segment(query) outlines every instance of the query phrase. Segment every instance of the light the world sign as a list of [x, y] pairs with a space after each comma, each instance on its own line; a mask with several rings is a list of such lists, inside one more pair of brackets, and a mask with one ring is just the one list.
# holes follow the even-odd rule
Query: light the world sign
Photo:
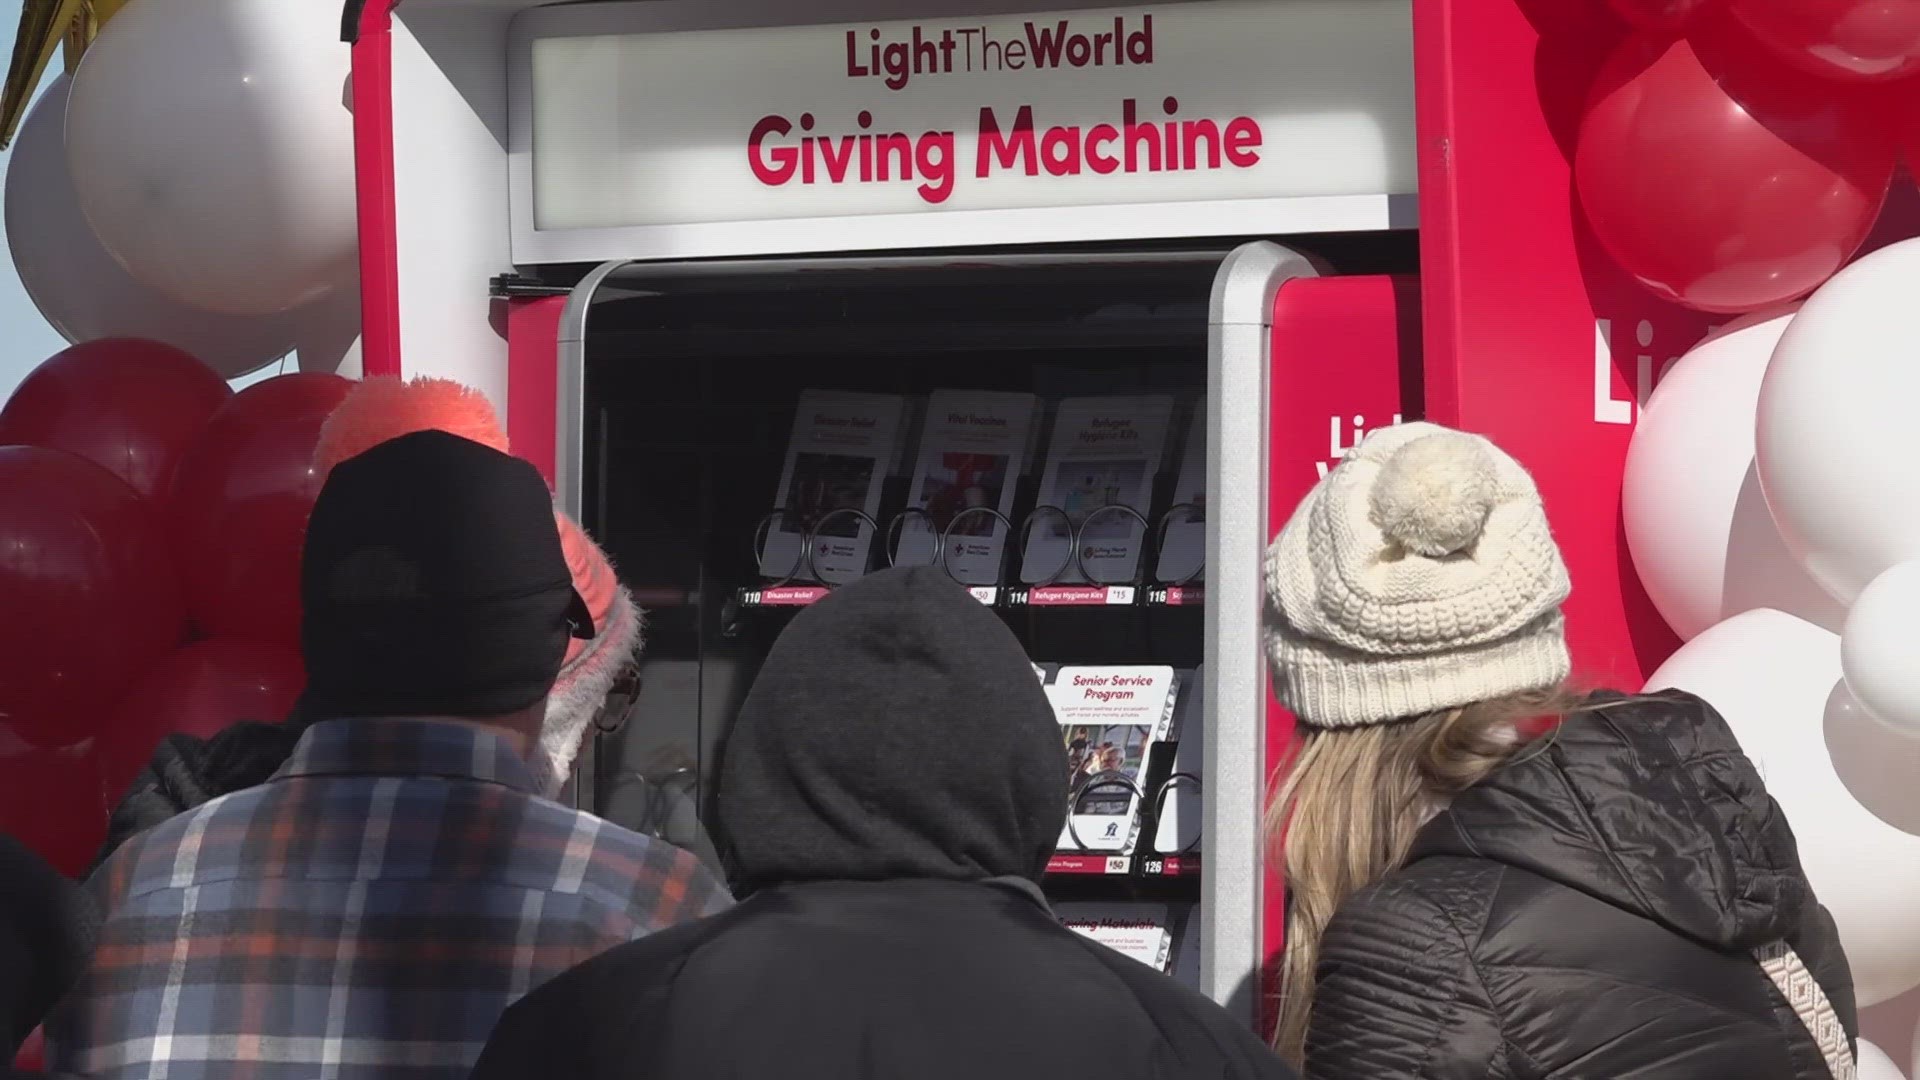
[[1212, 0], [1152, 7], [774, 28], [653, 32], [558, 32], [529, 41], [527, 63], [529, 226], [538, 232], [1100, 207], [1163, 207], [1178, 204], [1412, 194], [1415, 174], [1409, 0]]

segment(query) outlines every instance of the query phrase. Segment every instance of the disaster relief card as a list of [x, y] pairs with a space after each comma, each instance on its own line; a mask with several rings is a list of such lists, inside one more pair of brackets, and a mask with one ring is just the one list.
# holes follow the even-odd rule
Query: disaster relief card
[[1174, 400], [1170, 395], [1139, 395], [1118, 397], [1064, 399], [1058, 408], [1036, 508], [1025, 533], [1027, 545], [1021, 579], [1029, 584], [1054, 582], [1108, 584], [1125, 584], [1137, 578], [1146, 531], [1143, 521], [1151, 511], [1154, 481], [1162, 465]]
[[1175, 716], [1170, 736], [1176, 743], [1172, 775], [1159, 796], [1158, 818], [1153, 850], [1161, 854], [1182, 854], [1197, 851], [1201, 839], [1202, 797], [1205, 722], [1202, 712], [1204, 667], [1181, 673]]
[[908, 506], [921, 512], [908, 515], [897, 541], [900, 565], [922, 565], [939, 561], [937, 545], [944, 543], [944, 561], [949, 574], [964, 585], [997, 585], [1008, 529], [1002, 519], [1011, 516], [1019, 478], [1024, 474], [1039, 400], [1030, 394], [938, 390], [929, 399]]
[[1167, 738], [1178, 696], [1179, 681], [1173, 668], [1166, 666], [1062, 666], [1047, 691], [1061, 728], [1068, 759], [1067, 791], [1072, 801], [1068, 823], [1059, 839], [1059, 848], [1122, 855], [1132, 853], [1141, 825], [1143, 771], [1155, 744]]
[[1175, 934], [1169, 904], [1148, 902], [1113, 901], [1109, 902], [1063, 902], [1055, 906], [1055, 916], [1063, 926], [1156, 970], [1167, 972], [1171, 964]]
[[1166, 514], [1155, 575], [1157, 581], [1182, 583], [1201, 580], [1204, 573], [1206, 522], [1207, 424], [1206, 403], [1203, 397], [1195, 409], [1188, 427], [1171, 506]]
[[905, 399], [897, 396], [810, 390], [802, 392], [774, 506], [778, 512], [766, 529], [761, 554], [761, 574], [770, 580], [803, 579], [838, 585], [865, 574], [875, 529], [854, 510], [874, 519], [879, 512], [884, 483], [897, 462], [906, 407]]

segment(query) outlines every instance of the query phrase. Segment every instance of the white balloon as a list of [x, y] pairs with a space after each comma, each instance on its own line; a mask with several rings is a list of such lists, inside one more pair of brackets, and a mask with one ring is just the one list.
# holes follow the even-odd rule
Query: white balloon
[[357, 380], [362, 374], [360, 338], [361, 324], [360, 292], [355, 282], [342, 287], [300, 313], [295, 351], [299, 371], [333, 374]]
[[1870, 716], [1895, 729], [1920, 738], [1920, 663], [1914, 662], [1920, 658], [1920, 561], [1910, 561], [1893, 566], [1872, 581], [1849, 608], [1842, 633], [1842, 665], [1848, 689]]
[[1911, 1043], [1910, 1056], [1911, 1061], [1910, 1068], [1912, 1076], [1920, 1077], [1920, 1027], [1916, 1027]]
[[1634, 431], [1623, 478], [1624, 530], [1636, 571], [1657, 609], [1683, 641], [1738, 613], [1762, 607], [1780, 609], [1837, 630], [1845, 610], [1804, 571], [1783, 543], [1764, 501], [1754, 461], [1756, 408], [1769, 359], [1793, 315], [1792, 310], [1748, 316], [1721, 329], [1681, 358], [1666, 373], [1651, 396]]
[[1873, 1043], [1861, 1039], [1856, 1041], [1856, 1080], [1907, 1080], [1906, 1076], [1892, 1058]]
[[67, 145], [81, 208], [104, 245], [135, 279], [193, 306], [228, 314], [255, 315], [283, 312], [307, 304], [352, 277], [356, 236], [351, 116], [342, 95], [349, 72], [349, 47], [339, 40], [339, 4], [283, 0], [139, 0], [120, 11], [90, 46], [75, 75], [67, 115]]
[[117, 337], [137, 337], [164, 342], [190, 352], [226, 378], [242, 376], [287, 354], [294, 345], [294, 322], [283, 316], [224, 316], [189, 307], [135, 281], [99, 244], [77, 206], [63, 138], [63, 121], [71, 82], [64, 73], [49, 86], [21, 124], [7, 170], [5, 190], [5, 229], [14, 264], [25, 288], [41, 315], [70, 343]]
[[[1901, 831], [1862, 804], [1841, 772], [1858, 768], [1857, 755], [1871, 750], [1871, 743], [1831, 746], [1829, 732], [1879, 731], [1844, 714], [1846, 698], [1840, 678], [1839, 636], [1795, 616], [1763, 608], [1738, 615], [1691, 640], [1653, 675], [1647, 689], [1679, 688], [1693, 692], [1712, 704], [1726, 719], [1795, 830], [1803, 866], [1820, 900], [1831, 910], [1852, 969], [1860, 1007], [1887, 1001], [1920, 985], [1920, 837]], [[1888, 733], [1888, 743], [1908, 743]], [[1829, 709], [1843, 713], [1829, 720]]]
[[326, 341], [318, 343], [318, 347], [303, 346], [296, 351], [296, 361], [300, 371], [333, 374], [356, 381], [363, 377], [363, 363], [360, 337], [356, 336], [345, 342]]
[[1920, 399], [1920, 357], [1912, 348], [1920, 336], [1920, 240], [1905, 240], [1870, 254], [1835, 275], [1803, 304], [1776, 348], [1759, 397], [1756, 458], [1766, 500], [1789, 548], [1828, 591], [1849, 604], [1882, 570], [1920, 555], [1920, 432], [1912, 403]]
[[1836, 685], [1830, 695], [1822, 725], [1828, 756], [1835, 774], [1857, 802], [1881, 821], [1908, 834], [1920, 836], [1920, 786], [1914, 783], [1920, 775], [1920, 741], [1877, 722], [1856, 699], [1843, 680]]

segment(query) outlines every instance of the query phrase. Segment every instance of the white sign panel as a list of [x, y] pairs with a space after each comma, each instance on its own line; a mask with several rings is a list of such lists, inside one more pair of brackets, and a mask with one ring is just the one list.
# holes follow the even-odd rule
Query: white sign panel
[[[1358, 198], [1375, 210], [1416, 190], [1409, 0], [1210, 0], [1206, 2], [995, 17], [654, 33], [558, 32], [525, 43], [526, 120], [522, 237], [623, 229], [642, 242], [693, 226], [806, 222], [817, 247], [928, 245], [941, 236], [902, 237], [897, 225], [940, 218], [957, 225], [943, 242], [976, 243], [1080, 238], [1050, 234], [1043, 217], [1009, 218], [1008, 212], [1100, 209], [1105, 235], [1179, 235], [1178, 207], [1248, 205], [1306, 215], [1352, 208]], [[892, 243], [848, 234], [848, 224], [886, 222]], [[979, 236], [975, 226], [1002, 233], [1018, 219], [1025, 235]], [[1236, 232], [1277, 231], [1271, 224], [1243, 220]], [[1326, 220], [1323, 227], [1385, 227]]]

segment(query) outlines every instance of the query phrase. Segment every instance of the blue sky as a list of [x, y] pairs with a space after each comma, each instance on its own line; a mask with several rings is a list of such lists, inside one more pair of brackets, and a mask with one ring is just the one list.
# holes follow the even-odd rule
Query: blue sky
[[[0, 230], [0, 401], [4, 401], [21, 379], [38, 364], [65, 346], [66, 342], [40, 315], [20, 282], [4, 237], [4, 230]], [[4, 34], [9, 51], [22, 6], [20, 0], [0, 0], [0, 34]], [[278, 373], [282, 365], [270, 365], [260, 372], [235, 381], [235, 386], [243, 386]], [[41, 90], [61, 73], [63, 64], [57, 50], [41, 84]], [[9, 152], [0, 152], [0, 176], [12, 157]]]
[[[65, 341], [39, 314], [24, 289], [14, 268], [11, 253], [0, 259], [0, 400], [4, 399], [24, 375], [40, 362], [66, 345]], [[0, 33], [6, 34], [10, 46], [13, 28], [17, 26], [21, 0], [0, 0]], [[41, 86], [51, 81], [61, 71], [61, 61], [57, 52]], [[11, 161], [10, 152], [0, 152], [0, 170]], [[0, 229], [0, 250], [5, 250], [6, 242]]]

